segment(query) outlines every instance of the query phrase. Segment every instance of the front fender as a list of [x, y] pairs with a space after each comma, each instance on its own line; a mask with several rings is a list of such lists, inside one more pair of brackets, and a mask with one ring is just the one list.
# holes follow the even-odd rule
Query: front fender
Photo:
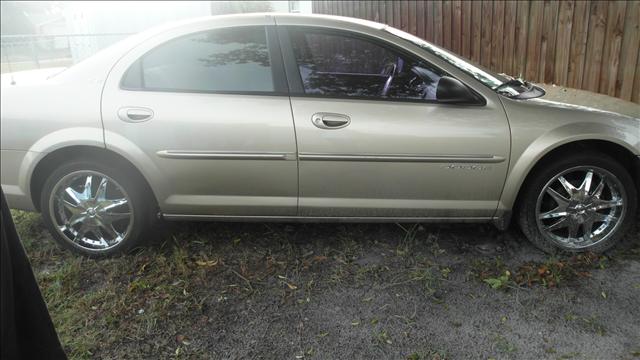
[[503, 192], [498, 209], [499, 213], [512, 210], [521, 187], [535, 165], [544, 157], [558, 148], [567, 144], [585, 140], [596, 140], [608, 142], [618, 145], [637, 155], [638, 151], [633, 144], [637, 143], [639, 137], [632, 132], [621, 132], [620, 127], [611, 125], [604, 122], [575, 122], [562, 125], [543, 133], [528, 143], [522, 144], [523, 134], [519, 137], [513, 136], [512, 154], [509, 171], [506, 179]]

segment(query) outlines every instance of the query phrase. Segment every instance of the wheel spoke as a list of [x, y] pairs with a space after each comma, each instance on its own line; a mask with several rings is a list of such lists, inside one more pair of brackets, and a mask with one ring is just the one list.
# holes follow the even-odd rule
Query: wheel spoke
[[587, 218], [582, 225], [583, 231], [583, 240], [587, 241], [591, 240], [592, 236], [592, 231], [594, 222], [593, 218]]
[[117, 239], [119, 235], [118, 233], [112, 225], [113, 224], [109, 223], [100, 222], [100, 228], [105, 230], [106, 232], [112, 239], [113, 240]]
[[114, 222], [121, 220], [125, 220], [130, 218], [131, 214], [130, 212], [122, 213], [116, 213], [106, 212], [102, 214], [101, 213], [101, 218], [107, 223], [111, 224]]
[[569, 221], [568, 228], [568, 238], [571, 239], [576, 239], [578, 230], [579, 227], [577, 223], [573, 221]]
[[576, 188], [567, 180], [562, 176], [560, 176], [559, 175], [558, 180], [561, 184], [565, 190], [569, 195], [573, 195], [576, 190]]
[[569, 227], [569, 222], [568, 218], [565, 217], [550, 225], [546, 227], [545, 228], [546, 231], [552, 231], [567, 227], [568, 225]]
[[580, 187], [580, 190], [586, 195], [589, 193], [592, 181], [593, 175], [593, 171], [589, 170], [586, 174], [584, 179]]
[[561, 217], [567, 215], [567, 212], [562, 209], [560, 208], [562, 207], [556, 207], [556, 208], [550, 211], [543, 213], [539, 215], [539, 219], [548, 219]]
[[96, 191], [96, 193], [94, 199], [97, 200], [105, 200], [106, 198], [106, 190], [108, 182], [108, 179], [105, 177], [103, 177], [100, 182]]
[[77, 192], [73, 189], [70, 187], [69, 187], [65, 189], [65, 193], [78, 205], [81, 203], [80, 196], [81, 198], [82, 194]]
[[85, 199], [91, 199], [92, 197], [92, 175], [87, 175], [85, 182], [83, 193]]
[[100, 245], [104, 247], [108, 247], [110, 244], [110, 243], [104, 236], [100, 228], [96, 228], [94, 231], [96, 236], [100, 242]]
[[77, 213], [79, 214], [73, 214], [68, 220], [68, 226], [73, 226], [85, 220], [85, 216], [81, 215], [83, 214]]
[[83, 210], [81, 207], [76, 204], [73, 204], [66, 200], [62, 199], [60, 199], [61, 202], [64, 208], [65, 208], [68, 210], [74, 215], [81, 213]]
[[565, 208], [567, 207], [569, 203], [569, 199], [566, 198], [559, 194], [558, 192], [551, 188], [547, 188], [546, 192], [555, 200], [559, 207]]
[[75, 232], [75, 236], [74, 241], [78, 242], [78, 241], [83, 239], [84, 237], [88, 229], [88, 228], [85, 223], [82, 223], [80, 227], [76, 233]]
[[598, 210], [610, 208], [621, 206], [623, 205], [623, 200], [621, 199], [614, 199], [610, 200], [600, 200], [596, 201], [591, 205], [593, 205], [595, 210]]
[[603, 176], [602, 175], [600, 183], [598, 184], [594, 190], [593, 194], [591, 196], [594, 198], [599, 199], [601, 195], [605, 185], [605, 177]]
[[597, 222], [603, 222], [607, 223], [617, 219], [618, 218], [612, 215], [597, 213], [595, 213], [593, 217], [593, 220]]
[[126, 204], [129, 202], [126, 198], [120, 198], [122, 199], [105, 200], [101, 202], [101, 210], [106, 212], [110, 210]]

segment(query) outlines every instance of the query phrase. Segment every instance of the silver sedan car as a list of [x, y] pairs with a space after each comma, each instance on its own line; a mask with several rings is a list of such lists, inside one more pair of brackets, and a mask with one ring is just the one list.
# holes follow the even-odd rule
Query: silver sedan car
[[55, 239], [65, 247], [89, 256], [114, 254], [142, 244], [158, 219], [177, 220], [492, 222], [502, 229], [515, 220], [529, 239], [543, 251], [603, 251], [615, 245], [634, 222], [638, 201], [640, 150], [640, 118], [550, 101], [543, 89], [528, 82], [492, 72], [418, 38], [382, 24], [340, 17], [260, 14], [200, 18], [156, 28], [131, 37], [70, 68], [15, 73], [2, 75], [1, 140], [2, 187], [12, 208], [39, 211]]

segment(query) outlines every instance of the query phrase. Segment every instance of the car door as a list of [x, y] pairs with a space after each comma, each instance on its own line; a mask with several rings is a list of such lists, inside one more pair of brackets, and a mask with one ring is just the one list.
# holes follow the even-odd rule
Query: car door
[[291, 104], [296, 128], [299, 156], [299, 213], [304, 216], [351, 217], [387, 217], [490, 218], [496, 210], [507, 171], [510, 137], [507, 119], [499, 100], [477, 94], [478, 102], [470, 104], [441, 104], [435, 98], [438, 80], [448, 72], [424, 59], [380, 39], [362, 33], [304, 26], [283, 26], [279, 20], [278, 25], [291, 91]]
[[297, 166], [295, 136], [280, 51], [271, 25], [266, 17], [249, 17], [230, 24], [224, 19], [190, 28], [181, 27], [180, 32], [156, 36], [133, 50], [116, 65], [109, 78], [102, 98], [102, 115], [104, 120], [106, 145], [136, 159], [140, 166], [157, 168], [157, 175], [150, 180], [165, 216], [201, 215], [284, 216], [295, 215], [297, 210]]

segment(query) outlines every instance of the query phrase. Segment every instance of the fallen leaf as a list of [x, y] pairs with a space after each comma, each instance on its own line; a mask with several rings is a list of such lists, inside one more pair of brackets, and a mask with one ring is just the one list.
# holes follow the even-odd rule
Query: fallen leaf
[[196, 264], [200, 266], [208, 267], [212, 267], [217, 265], [218, 263], [218, 259], [214, 259], [216, 260], [196, 260]]
[[297, 288], [297, 286], [293, 284], [287, 282], [286, 285], [292, 290], [298, 289]]

